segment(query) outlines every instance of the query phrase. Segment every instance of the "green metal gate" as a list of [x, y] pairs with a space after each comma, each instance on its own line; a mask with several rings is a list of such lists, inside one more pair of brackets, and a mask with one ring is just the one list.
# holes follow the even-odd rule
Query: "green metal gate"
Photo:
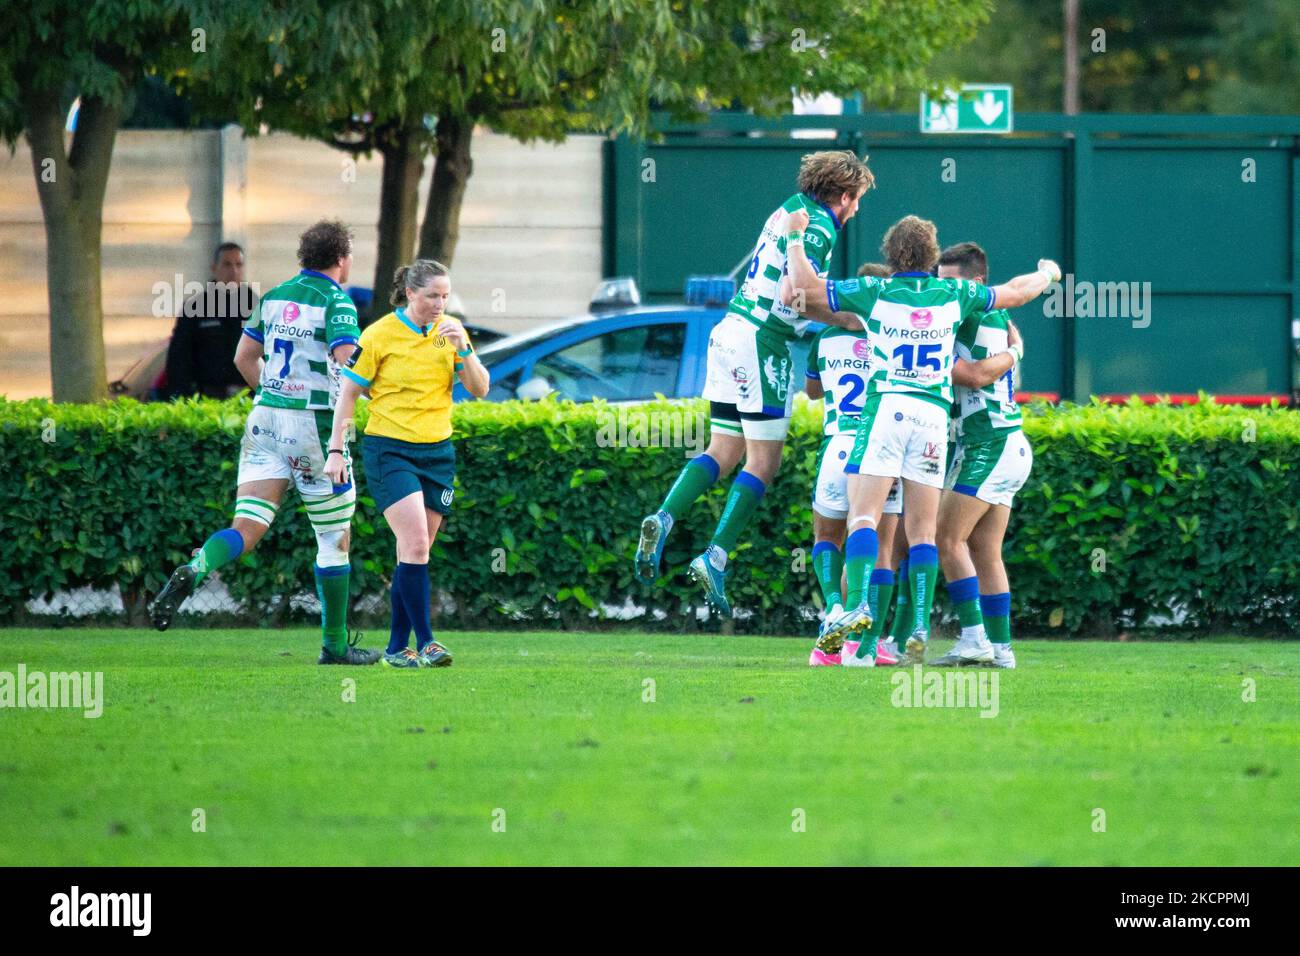
[[[852, 274], [861, 262], [879, 259], [879, 239], [890, 224], [909, 212], [936, 221], [943, 245], [974, 239], [988, 250], [993, 282], [1033, 269], [1038, 256], [1055, 257], [1074, 280], [1057, 295], [1016, 311], [1030, 350], [1023, 385], [1026, 391], [1081, 400], [1091, 395], [1192, 394], [1202, 390], [1249, 401], [1292, 397], [1298, 379], [1293, 322], [1300, 322], [1300, 147], [1300, 117], [1232, 117], [1021, 114], [1013, 136], [921, 135], [914, 115], [805, 116], [766, 120], [739, 114], [717, 114], [701, 125], [662, 125], [662, 142], [610, 141], [605, 157], [605, 274], [633, 275], [649, 302], [677, 301], [688, 274], [727, 272], [747, 257], [758, 227], [776, 203], [793, 191], [799, 156], [814, 149], [847, 148], [868, 156], [878, 183], [843, 233], [832, 270], [837, 277]], [[799, 131], [833, 131], [830, 138], [799, 138]], [[1110, 315], [1082, 314], [1102, 301]]]

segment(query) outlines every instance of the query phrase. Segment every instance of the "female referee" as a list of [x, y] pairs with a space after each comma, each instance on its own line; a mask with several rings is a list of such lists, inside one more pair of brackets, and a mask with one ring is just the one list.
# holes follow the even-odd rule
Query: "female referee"
[[[482, 399], [489, 391], [489, 373], [474, 353], [466, 331], [456, 319], [443, 315], [450, 293], [449, 269], [434, 260], [420, 259], [395, 271], [391, 301], [398, 308], [369, 325], [360, 335], [359, 346], [341, 372], [341, 389], [334, 416], [325, 472], [335, 483], [343, 482], [345, 448], [358, 397], [368, 393], [370, 415], [361, 448], [368, 489], [396, 536], [398, 562], [391, 589], [391, 633], [383, 663], [400, 668], [450, 666], [451, 653], [433, 637], [430, 620], [429, 552], [444, 518], [451, 510], [455, 462], [451, 420], [452, 392], [457, 377], [471, 394]], [[409, 647], [411, 630], [415, 630], [416, 650]]]

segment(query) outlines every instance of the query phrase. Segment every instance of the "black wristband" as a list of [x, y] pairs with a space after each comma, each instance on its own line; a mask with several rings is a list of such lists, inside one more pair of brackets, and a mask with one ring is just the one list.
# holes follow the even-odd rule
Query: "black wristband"
[[337, 449], [331, 448], [333, 449], [328, 449], [327, 455], [336, 453], [341, 455], [344, 454], [343, 449]]

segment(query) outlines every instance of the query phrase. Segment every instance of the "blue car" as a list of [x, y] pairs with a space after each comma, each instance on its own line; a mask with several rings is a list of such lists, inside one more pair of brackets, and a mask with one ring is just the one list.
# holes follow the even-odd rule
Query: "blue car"
[[[478, 350], [479, 358], [490, 371], [492, 382], [486, 400], [538, 399], [550, 394], [582, 403], [600, 398], [611, 403], [653, 400], [657, 393], [669, 398], [700, 396], [705, 383], [707, 351], [711, 329], [724, 317], [725, 307], [721, 304], [608, 307], [597, 298], [590, 313], [494, 342]], [[819, 325], [814, 325], [795, 349], [794, 383], [801, 389], [808, 347]], [[470, 395], [458, 382], [454, 394], [455, 401], [469, 401]]]

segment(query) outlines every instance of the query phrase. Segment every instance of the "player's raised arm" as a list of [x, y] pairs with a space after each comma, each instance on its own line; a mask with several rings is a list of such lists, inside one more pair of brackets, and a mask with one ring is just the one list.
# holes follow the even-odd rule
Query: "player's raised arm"
[[828, 295], [827, 282], [820, 277], [807, 257], [803, 245], [803, 235], [809, 223], [809, 216], [805, 210], [795, 210], [788, 215], [785, 229], [789, 274], [782, 279], [781, 294], [783, 303], [809, 317], [843, 328], [859, 332], [862, 327], [860, 319], [852, 313], [836, 312], [831, 306]]
[[1040, 259], [1035, 272], [1017, 276], [1008, 282], [991, 288], [995, 298], [988, 308], [1015, 308], [1036, 299], [1052, 282], [1059, 282], [1062, 274], [1059, 265], [1050, 259]]
[[805, 210], [795, 210], [787, 215], [785, 227], [785, 238], [789, 272], [782, 280], [782, 302], [806, 315], [824, 320], [832, 314], [826, 293], [825, 284], [807, 257], [803, 244], [803, 234], [809, 222], [809, 216]]

